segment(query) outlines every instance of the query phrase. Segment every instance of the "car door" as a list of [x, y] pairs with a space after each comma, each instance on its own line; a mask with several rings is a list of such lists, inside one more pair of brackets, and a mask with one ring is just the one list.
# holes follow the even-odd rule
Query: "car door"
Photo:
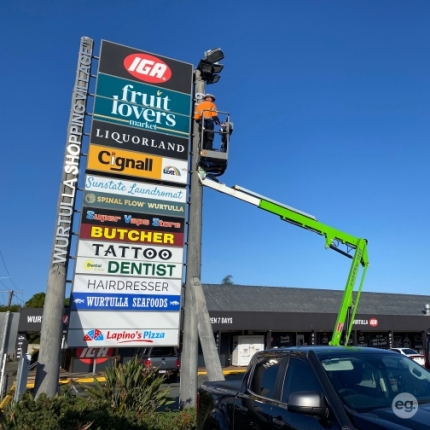
[[258, 356], [245, 391], [236, 397], [234, 411], [234, 429], [272, 430], [272, 423], [270, 413], [273, 401], [279, 400], [280, 390], [280, 382], [283, 378], [277, 377], [285, 371], [285, 360], [283, 356], [264, 353]]
[[289, 429], [306, 430], [320, 430], [329, 428], [331, 430], [340, 430], [331, 413], [328, 418], [321, 418], [288, 411], [287, 406], [289, 397], [293, 392], [308, 391], [313, 391], [318, 393], [323, 398], [324, 396], [323, 391], [311, 367], [304, 358], [296, 357], [290, 357], [284, 379], [281, 388], [280, 402], [273, 403], [270, 412], [272, 425], [271, 430]]

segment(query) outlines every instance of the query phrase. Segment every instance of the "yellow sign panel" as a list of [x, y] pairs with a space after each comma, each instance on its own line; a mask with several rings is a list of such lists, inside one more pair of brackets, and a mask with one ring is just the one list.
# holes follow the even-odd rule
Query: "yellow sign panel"
[[161, 179], [162, 175], [162, 157], [145, 154], [108, 147], [90, 144], [87, 160], [87, 170], [99, 171], [131, 176], [157, 179]]

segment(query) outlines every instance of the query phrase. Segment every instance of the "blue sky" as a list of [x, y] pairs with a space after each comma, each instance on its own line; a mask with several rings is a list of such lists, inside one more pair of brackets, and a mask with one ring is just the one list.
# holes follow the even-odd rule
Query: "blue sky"
[[[0, 248], [6, 267], [0, 260], [0, 289], [17, 288], [25, 292], [17, 297], [25, 300], [46, 288], [68, 119], [81, 35], [93, 38], [97, 54], [101, 38], [197, 65], [204, 50], [220, 46], [225, 54], [221, 82], [206, 89], [217, 96], [217, 108], [230, 113], [236, 127], [231, 142], [229, 168], [221, 180], [229, 185], [237, 184], [316, 216], [320, 221], [354, 235], [367, 238], [370, 263], [364, 291], [420, 294], [428, 295], [430, 272], [430, 234], [426, 226], [429, 209], [430, 59], [428, 45], [430, 38], [430, 3], [426, 1], [355, 0], [347, 1], [240, 0], [229, 3], [162, 0], [150, 1], [16, 0], [0, 4], [2, 100], [0, 107], [2, 161], [0, 181], [2, 208], [0, 219]], [[202, 282], [217, 283], [229, 273], [237, 284], [343, 289], [351, 261], [325, 248], [323, 238], [280, 221], [275, 216], [211, 190], [204, 189]], [[0, 293], [0, 302], [5, 302], [7, 293]]]

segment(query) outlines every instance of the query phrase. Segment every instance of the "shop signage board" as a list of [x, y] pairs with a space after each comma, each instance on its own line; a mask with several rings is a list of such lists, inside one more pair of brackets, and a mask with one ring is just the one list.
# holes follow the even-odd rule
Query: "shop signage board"
[[182, 263], [184, 251], [182, 247], [172, 247], [148, 245], [127, 244], [103, 242], [94, 240], [95, 241], [80, 240], [79, 242], [77, 254], [80, 257], [85, 257], [94, 258], [98, 257], [113, 258], [116, 260], [127, 259], [133, 259], [139, 261], [160, 261], [172, 263]]
[[142, 278], [136, 277], [114, 276], [92, 275], [85, 275], [75, 274], [74, 281], [73, 292], [79, 292], [97, 294], [111, 293], [139, 295], [148, 294], [180, 295], [182, 283], [180, 279]]
[[170, 187], [162, 185], [149, 183], [144, 183], [127, 180], [91, 175], [87, 175], [85, 183], [85, 191], [100, 192], [123, 197], [136, 197], [148, 199], [159, 200], [166, 203], [186, 203], [187, 196], [185, 188], [180, 188]]
[[149, 229], [128, 228], [94, 225], [87, 223], [82, 223], [80, 228], [79, 237], [85, 239], [90, 239], [105, 240], [109, 242], [119, 242], [143, 244], [148, 244], [172, 246], [184, 246], [184, 233], [168, 232], [162, 232]]
[[69, 347], [84, 348], [105, 348], [117, 346], [178, 345], [179, 337], [187, 196], [186, 187], [188, 183], [192, 97], [193, 65], [110, 42], [102, 41], [97, 78], [93, 116], [87, 159], [86, 173], [71, 298], [71, 310], [67, 343]]
[[157, 215], [134, 213], [130, 211], [119, 210], [121, 211], [108, 210], [100, 208], [90, 208], [84, 206], [82, 210], [82, 221], [97, 225], [144, 229], [149, 229], [153, 231], [172, 232], [184, 233], [185, 219], [183, 218], [167, 217], [161, 217]]
[[143, 130], [139, 129], [131, 130], [122, 123], [117, 125], [94, 120], [93, 125], [92, 143], [97, 145], [106, 146], [151, 154], [175, 159], [188, 160], [189, 146], [189, 139], [181, 136], [164, 136], [159, 133], [147, 130]]
[[188, 180], [188, 162], [183, 160], [179, 160], [135, 152], [121, 149], [122, 148], [114, 149], [106, 146], [90, 145], [87, 160], [87, 170], [102, 172], [112, 175], [122, 175], [130, 177], [151, 179], [182, 184], [186, 184]]
[[143, 331], [147, 329], [155, 330], [160, 329], [175, 329], [179, 322], [179, 312], [167, 312], [159, 313], [155, 312], [143, 313], [145, 312], [138, 313], [129, 311], [121, 312], [108, 310], [101, 312], [97, 312], [98, 317], [96, 322], [93, 317], [94, 312], [80, 312], [82, 313], [72, 312], [70, 319], [70, 329], [85, 329], [89, 327], [107, 330], [114, 330], [118, 329], [125, 330], [130, 330], [133, 326], [133, 330]]
[[188, 182], [188, 167], [192, 98], [193, 65], [110, 42], [102, 41], [95, 95], [94, 108], [87, 162], [87, 170], [107, 173], [111, 176], [121, 175], [184, 184]]
[[120, 294], [104, 293], [106, 294], [84, 293], [73, 292], [71, 299], [71, 306], [73, 310], [109, 310], [132, 311], [147, 311], [168, 312], [180, 310], [180, 295], [172, 295], [148, 294], [144, 295]]
[[[88, 347], [102, 347], [106, 346], [127, 347], [167, 346], [177, 345], [178, 341], [178, 328], [164, 329], [151, 329], [146, 327], [135, 329], [122, 329], [118, 328], [112, 329], [86, 328], [82, 328], [75, 330], [69, 330], [68, 337], [68, 344], [73, 345], [84, 343]], [[138, 321], [135, 323], [136, 327], [139, 323]], [[128, 326], [132, 325], [129, 322]]]
[[85, 191], [83, 197], [84, 205], [115, 210], [129, 210], [151, 214], [155, 214], [177, 216], [184, 216], [186, 212], [186, 207], [185, 203], [178, 203], [162, 202], [150, 199], [144, 199], [137, 197], [131, 197], [113, 196], [109, 194], [89, 191]]
[[77, 257], [76, 262], [76, 273], [87, 274], [119, 275], [123, 276], [128, 275], [139, 277], [158, 276], [161, 278], [182, 278], [182, 263], [174, 264], [175, 263], [157, 262], [143, 262], [128, 260], [123, 260], [117, 261], [114, 259], [99, 258], [95, 259], [89, 259], [85, 257]]
[[102, 42], [99, 65], [99, 73], [105, 74], [131, 80], [137, 83], [150, 83], [163, 89], [167, 89], [191, 95], [192, 91], [192, 87], [193, 65], [156, 54], [150, 53], [108, 41], [103, 40]]

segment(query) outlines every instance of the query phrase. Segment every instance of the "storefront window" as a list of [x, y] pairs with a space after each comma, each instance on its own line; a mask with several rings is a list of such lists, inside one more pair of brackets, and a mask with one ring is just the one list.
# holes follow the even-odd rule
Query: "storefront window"
[[317, 344], [320, 345], [328, 345], [331, 339], [332, 335], [332, 333], [330, 332], [319, 332], [321, 333], [317, 333]]
[[416, 350], [422, 354], [423, 349], [422, 334], [421, 332], [417, 332], [403, 333], [396, 332], [393, 336], [393, 347], [398, 348], [411, 348]]
[[272, 347], [285, 347], [296, 346], [296, 334], [291, 332], [273, 332], [272, 335]]
[[369, 344], [368, 346], [376, 348], [383, 348], [388, 349], [389, 345], [388, 332], [384, 332], [386, 333], [370, 333], [368, 334]]

